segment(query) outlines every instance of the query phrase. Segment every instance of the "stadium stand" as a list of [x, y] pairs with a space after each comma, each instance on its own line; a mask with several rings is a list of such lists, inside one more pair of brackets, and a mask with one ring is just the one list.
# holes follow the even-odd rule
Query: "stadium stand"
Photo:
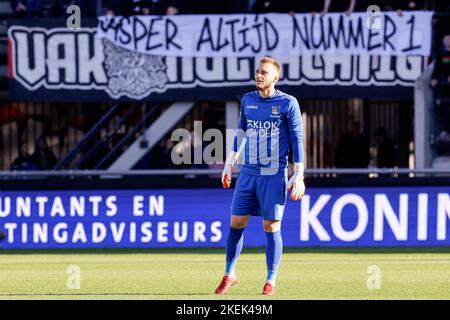
[[[23, 143], [27, 146], [28, 153], [33, 153], [35, 140], [45, 136], [58, 161], [54, 169], [106, 169], [132, 146], [157, 118], [170, 108], [170, 103], [156, 103], [150, 102], [145, 105], [130, 103], [101, 103], [33, 102], [7, 101], [7, 19], [14, 17], [10, 2], [2, 0], [0, 4], [1, 23], [0, 27], [1, 55], [3, 63], [0, 67], [1, 77], [0, 93], [2, 101], [1, 121], [5, 132], [0, 166], [4, 171], [9, 169]], [[334, 154], [340, 136], [351, 129], [352, 123], [359, 122], [363, 133], [370, 143], [370, 159], [368, 167], [377, 167], [377, 142], [374, 129], [384, 127], [388, 135], [393, 137], [398, 156], [397, 161], [399, 168], [414, 168], [414, 132], [411, 128], [414, 118], [414, 101], [411, 97], [390, 99], [363, 98], [351, 97], [340, 99], [301, 99], [309, 148], [307, 157], [308, 167], [314, 169], [335, 167]], [[446, 124], [447, 97], [440, 96], [434, 89], [433, 108], [434, 116], [426, 116], [433, 122], [425, 125], [433, 131], [429, 139], [424, 138], [429, 155], [418, 156], [431, 159], [426, 163], [420, 163], [419, 168], [433, 167], [433, 158], [438, 156], [441, 162], [448, 154], [448, 129], [441, 126]], [[208, 114], [210, 126], [225, 130], [226, 104], [240, 101], [238, 96], [233, 102], [206, 100], [191, 108], [183, 118], [170, 125], [171, 128], [180, 127], [189, 128], [191, 120], [205, 118], [200, 114]], [[216, 6], [211, 10], [205, 5], [203, 11], [197, 11], [185, 5], [179, 13], [233, 12], [246, 12], [252, 7], [268, 12], [273, 11], [287, 12], [300, 7], [302, 2], [268, 2], [278, 9], [273, 9], [265, 2], [251, 1], [237, 9], [238, 5], [233, 1], [222, 1], [220, 6]], [[98, 4], [98, 12], [103, 13], [113, 6], [121, 6], [133, 11], [143, 13], [139, 5], [150, 6], [157, 13], [164, 13], [169, 6], [182, 7], [180, 3], [159, 1], [157, 5], [152, 2], [105, 1]], [[445, 16], [448, 8], [436, 3], [437, 18], [435, 20], [435, 39], [440, 38], [448, 24], [448, 19], [440, 19], [439, 15]], [[139, 163], [136, 163], [134, 169], [156, 168], [163, 166], [160, 159], [151, 159], [154, 151], [149, 150]], [[429, 0], [424, 3], [419, 1], [409, 9], [419, 9], [424, 6], [433, 10], [434, 2]], [[55, 3], [47, 0], [44, 4], [44, 15], [52, 15]], [[386, 8], [408, 10], [393, 0]], [[168, 127], [165, 132], [161, 132], [161, 139], [154, 144], [163, 146], [168, 132]], [[359, 11], [365, 8], [365, 1], [357, 1], [355, 11]], [[438, 54], [440, 40], [434, 40], [434, 53]], [[145, 146], [145, 138], [142, 138], [141, 146]], [[425, 91], [431, 94], [428, 87]], [[308, 12], [316, 9], [308, 8]]]

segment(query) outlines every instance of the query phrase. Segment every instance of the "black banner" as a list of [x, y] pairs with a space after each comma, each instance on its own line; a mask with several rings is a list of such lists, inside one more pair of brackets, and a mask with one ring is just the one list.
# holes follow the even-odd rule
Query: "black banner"
[[[96, 37], [96, 20], [83, 21], [81, 29], [67, 29], [64, 20], [42, 20], [22, 20], [10, 21], [8, 32], [9, 80], [9, 99], [15, 101], [94, 102], [118, 100], [185, 101], [210, 100], [231, 100], [254, 88], [254, 71], [259, 57], [190, 57], [154, 56], [128, 50], [117, 46], [108, 40]], [[284, 68], [278, 88], [301, 99], [310, 98], [348, 98], [352, 97], [371, 98], [412, 99], [414, 82], [423, 70], [425, 57], [419, 56], [408, 56], [332, 55], [327, 54], [294, 56], [278, 58]]]

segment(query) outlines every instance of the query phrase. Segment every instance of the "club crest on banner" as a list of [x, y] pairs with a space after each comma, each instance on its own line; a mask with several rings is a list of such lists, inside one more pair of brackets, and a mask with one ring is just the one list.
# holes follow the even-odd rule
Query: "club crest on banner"
[[154, 91], [165, 90], [168, 80], [166, 73], [166, 66], [163, 62], [161, 56], [153, 56], [131, 51], [118, 47], [111, 42], [105, 39], [103, 40], [105, 56], [105, 68], [108, 79], [108, 84], [106, 90], [114, 97], [119, 97], [123, 95], [131, 96], [144, 97]]

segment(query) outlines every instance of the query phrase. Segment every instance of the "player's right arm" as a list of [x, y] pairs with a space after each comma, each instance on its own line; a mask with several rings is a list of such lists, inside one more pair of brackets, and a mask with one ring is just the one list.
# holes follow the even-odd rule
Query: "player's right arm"
[[239, 133], [246, 132], [247, 126], [247, 122], [244, 110], [244, 96], [241, 101], [240, 114], [237, 129], [234, 139], [232, 149], [228, 155], [225, 162], [224, 169], [222, 173], [222, 177], [221, 181], [222, 181], [223, 188], [229, 188], [231, 185], [231, 180], [233, 172], [234, 165], [237, 161], [239, 157], [243, 153], [247, 139], [244, 136], [242, 140], [239, 144]]

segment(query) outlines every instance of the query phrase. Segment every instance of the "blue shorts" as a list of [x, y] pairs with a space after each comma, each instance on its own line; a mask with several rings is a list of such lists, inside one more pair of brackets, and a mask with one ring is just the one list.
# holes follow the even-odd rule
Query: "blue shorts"
[[287, 182], [287, 176], [265, 176], [245, 174], [241, 172], [238, 176], [233, 196], [231, 210], [231, 214], [243, 216], [245, 215], [262, 216], [264, 220], [282, 220], [287, 194], [286, 188]]

